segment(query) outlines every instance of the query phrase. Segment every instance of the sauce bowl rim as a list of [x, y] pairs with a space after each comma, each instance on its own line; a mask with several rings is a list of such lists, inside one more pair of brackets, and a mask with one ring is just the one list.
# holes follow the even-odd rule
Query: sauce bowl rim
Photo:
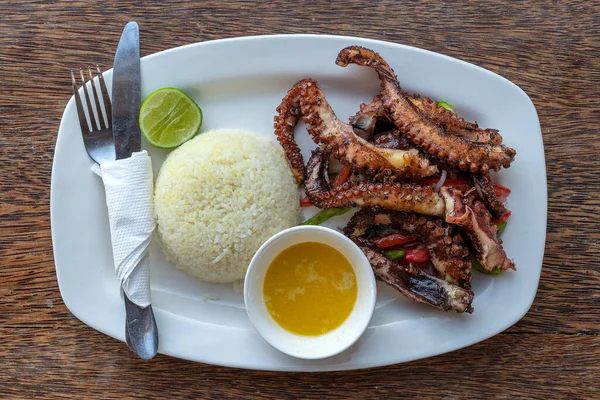
[[[377, 292], [375, 276], [368, 260], [360, 248], [343, 234], [330, 228], [313, 225], [301, 225], [286, 229], [274, 235], [265, 242], [254, 255], [247, 270], [244, 285], [244, 302], [249, 319], [260, 336], [270, 345], [285, 354], [301, 359], [320, 359], [332, 357], [346, 350], [356, 343], [368, 327], [376, 305]], [[263, 286], [265, 275], [275, 257], [291, 246], [306, 242], [316, 242], [331, 246], [342, 253], [352, 266], [358, 287], [356, 300], [353, 308], [346, 320], [338, 327], [327, 333], [315, 336], [304, 336], [287, 331], [274, 320], [267, 309], [264, 301]], [[290, 240], [300, 236], [304, 236], [311, 231], [316, 234], [308, 240]], [[279, 244], [283, 240], [288, 240], [288, 244]]]

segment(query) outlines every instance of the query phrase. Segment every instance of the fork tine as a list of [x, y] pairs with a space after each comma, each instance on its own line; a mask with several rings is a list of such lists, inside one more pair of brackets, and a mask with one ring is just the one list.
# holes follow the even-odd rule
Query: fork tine
[[77, 86], [76, 79], [72, 69], [71, 71], [72, 83], [72, 87], [76, 104], [77, 112], [82, 133], [90, 132], [90, 130], [83, 107], [82, 103]]
[[98, 78], [100, 84], [106, 115], [108, 124], [108, 128], [111, 128], [112, 124], [112, 111], [111, 102], [105, 83], [102, 73], [98, 65], [97, 67], [96, 65]]
[[95, 117], [95, 114], [93, 108], [88, 91], [86, 82], [83, 74], [83, 70], [79, 69], [80, 74], [82, 82], [83, 89], [89, 113], [90, 120], [90, 124], [93, 131], [94, 124], [96, 125], [96, 129], [99, 130], [101, 129]]
[[98, 118], [101, 128], [104, 123], [105, 126], [105, 122], [100, 104], [99, 99], [97, 92], [96, 87], [92, 73], [91, 67], [88, 66], [88, 70], [92, 91], [96, 108], [98, 114]]

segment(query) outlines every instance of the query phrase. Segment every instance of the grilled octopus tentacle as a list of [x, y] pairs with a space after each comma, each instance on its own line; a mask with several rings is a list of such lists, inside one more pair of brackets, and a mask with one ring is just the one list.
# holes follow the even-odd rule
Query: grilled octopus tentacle
[[346, 183], [336, 188], [331, 188], [326, 182], [328, 154], [318, 147], [312, 154], [307, 165], [307, 178], [305, 184], [305, 191], [312, 204], [320, 208], [351, 207], [361, 207], [371, 205], [376, 205], [390, 209], [406, 211], [413, 211], [423, 215], [443, 216], [445, 211], [445, 200], [429, 186], [421, 186], [414, 184], [360, 182], [354, 183]]
[[[501, 200], [497, 196], [492, 183], [488, 175], [476, 173], [469, 173], [469, 180], [483, 201], [487, 208], [495, 219], [500, 219], [506, 215], [509, 211]], [[388, 131], [375, 134], [373, 143], [379, 147], [385, 148], [406, 149], [412, 147], [410, 141], [396, 130], [392, 131]], [[450, 169], [442, 163], [437, 166], [441, 169]]]
[[[502, 137], [497, 130], [488, 128], [484, 129], [480, 128], [477, 124], [467, 121], [460, 117], [455, 113], [441, 106], [436, 102], [427, 97], [421, 97], [418, 93], [407, 97], [410, 102], [426, 117], [435, 123], [443, 126], [449, 134], [455, 135], [463, 138], [468, 141], [475, 143], [488, 143], [494, 145], [500, 145], [502, 142]], [[360, 109], [351, 119], [351, 124], [355, 131], [364, 132], [364, 135], [369, 136], [373, 134], [377, 122], [381, 119], [387, 117], [381, 97], [377, 94], [371, 103], [365, 104], [361, 104]]]
[[[409, 298], [447, 311], [452, 310], [459, 312], [472, 312], [473, 293], [470, 289], [470, 263], [467, 258], [468, 252], [461, 243], [460, 235], [454, 234], [451, 228], [445, 225], [441, 219], [378, 209], [364, 208], [355, 214], [343, 232], [359, 246], [367, 257], [372, 266], [377, 278], [395, 288]], [[365, 236], [370, 229], [379, 226], [392, 226], [397, 227], [415, 236], [429, 248], [434, 266], [446, 276], [446, 280], [437, 278], [412, 265], [404, 266], [397, 261], [388, 260]]]
[[470, 179], [480, 197], [481, 197], [494, 218], [499, 219], [508, 213], [508, 211], [501, 200], [497, 196], [489, 176], [482, 174], [471, 174]]
[[452, 111], [438, 105], [438, 102], [434, 101], [427, 97], [421, 97], [418, 93], [409, 98], [411, 102], [417, 109], [434, 122], [445, 127], [449, 134], [460, 136], [466, 140], [475, 143], [498, 145], [502, 144], [502, 137], [497, 130], [488, 128], [484, 129], [479, 127], [477, 123], [473, 123], [465, 120]]
[[472, 143], [456, 135], [448, 135], [444, 128], [434, 122], [423, 114], [410, 102], [402, 91], [392, 69], [379, 55], [371, 50], [358, 46], [350, 46], [341, 50], [336, 60], [337, 65], [345, 66], [351, 63], [374, 68], [381, 79], [382, 89], [380, 96], [384, 106], [390, 118], [411, 140], [415, 144], [421, 147], [429, 153], [455, 167], [465, 170], [487, 173], [490, 169], [499, 170], [502, 166], [509, 167], [516, 153], [514, 150], [503, 145]]
[[472, 195], [467, 195], [466, 200], [462, 193], [451, 188], [442, 187], [440, 191], [444, 199], [446, 206], [446, 222], [458, 226], [459, 229], [467, 238], [474, 256], [479, 263], [487, 270], [492, 270], [493, 268], [510, 269], [516, 270], [515, 264], [512, 260], [508, 258], [502, 246], [502, 241], [497, 236], [497, 227], [491, 223], [491, 215], [482, 202], [474, 199]]
[[[495, 219], [500, 219], [506, 215], [509, 211], [495, 193], [494, 187], [488, 175], [476, 173], [469, 173], [469, 180], [483, 201], [487, 208]], [[408, 139], [397, 131], [387, 131], [376, 134], [373, 141], [378, 147], [406, 149], [412, 147]], [[442, 169], [446, 169], [447, 166], [442, 165], [437, 165]]]
[[301, 151], [294, 138], [294, 130], [301, 116], [300, 111], [300, 103], [301, 91], [299, 86], [295, 85], [288, 92], [281, 103], [276, 110], [278, 114], [274, 117], [275, 127], [275, 133], [279, 142], [285, 153], [288, 164], [296, 181], [301, 184], [305, 178], [305, 169], [304, 162]]
[[279, 115], [275, 117], [275, 133], [284, 150], [297, 181], [301, 182], [305, 175], [299, 148], [293, 139], [293, 129], [298, 119], [298, 114], [302, 115], [304, 122], [308, 125], [307, 129], [315, 142], [325, 145], [332, 153], [344, 163], [353, 165], [355, 169], [374, 171], [388, 170], [392, 174], [400, 176], [414, 176], [418, 177], [434, 175], [437, 171], [437, 167], [429, 164], [429, 160], [420, 155], [416, 149], [404, 150], [378, 148], [355, 134], [351, 126], [340, 121], [336, 116], [326, 100], [324, 95], [315, 82], [308, 78], [297, 83], [290, 90], [278, 108]]

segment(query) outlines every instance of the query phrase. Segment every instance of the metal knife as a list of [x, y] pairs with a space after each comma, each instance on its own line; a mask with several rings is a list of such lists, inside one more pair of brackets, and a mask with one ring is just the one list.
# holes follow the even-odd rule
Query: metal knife
[[[116, 53], [114, 62], [112, 88], [112, 111], [113, 133], [116, 155], [116, 159], [129, 158], [133, 152], [141, 151], [141, 133], [139, 127], [140, 95], [140, 81], [139, 30], [137, 23], [129, 22], [124, 29]], [[158, 347], [158, 332], [154, 315], [151, 306], [142, 308], [133, 303], [123, 291], [126, 314], [126, 342], [130, 349], [144, 359], [150, 359], [156, 355]]]
[[139, 44], [139, 29], [137, 23], [129, 22], [125, 27], [118, 45], [114, 61], [112, 91], [112, 110], [113, 132], [116, 154], [116, 159], [129, 158], [133, 152], [141, 151], [141, 133], [139, 127], [139, 114], [141, 101], [140, 96], [140, 67]]

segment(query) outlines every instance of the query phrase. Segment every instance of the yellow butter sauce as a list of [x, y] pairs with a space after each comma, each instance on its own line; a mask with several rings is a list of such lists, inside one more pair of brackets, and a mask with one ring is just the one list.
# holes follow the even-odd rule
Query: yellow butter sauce
[[331, 331], [338, 327], [347, 319], [355, 305], [357, 294], [356, 276], [350, 262], [339, 251], [328, 245], [316, 242], [304, 242], [292, 246], [282, 251], [271, 264], [265, 276], [263, 294], [268, 311], [279, 325], [292, 333], [309, 336], [321, 335]]

